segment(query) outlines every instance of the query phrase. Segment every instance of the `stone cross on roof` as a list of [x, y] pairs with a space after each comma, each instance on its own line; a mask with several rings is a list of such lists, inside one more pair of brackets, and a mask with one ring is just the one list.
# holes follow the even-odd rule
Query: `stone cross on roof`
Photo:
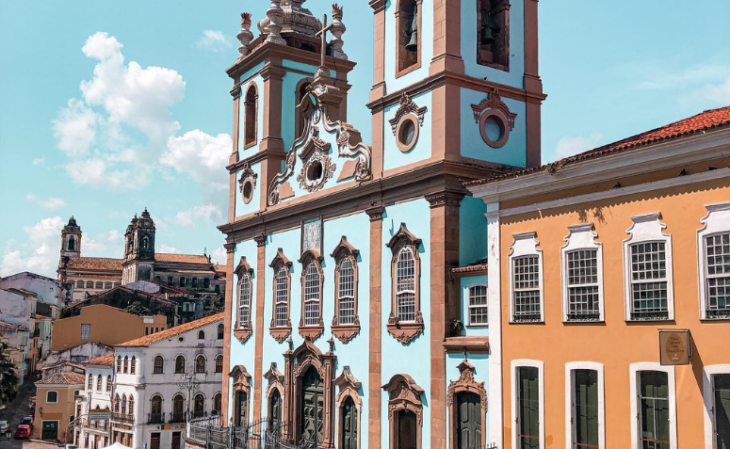
[[327, 45], [326, 38], [326, 33], [333, 28], [333, 24], [327, 25], [327, 14], [323, 14], [322, 29], [314, 35], [321, 37], [321, 55], [320, 70], [318, 70], [318, 76], [320, 72], [324, 72]]

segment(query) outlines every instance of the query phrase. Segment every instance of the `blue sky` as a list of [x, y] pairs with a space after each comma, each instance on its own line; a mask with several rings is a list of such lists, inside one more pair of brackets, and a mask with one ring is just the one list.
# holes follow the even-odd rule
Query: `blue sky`
[[[231, 82], [223, 71], [237, 59], [236, 34], [243, 9], [252, 12], [255, 20], [262, 18], [269, 2], [258, 0], [201, 2], [185, 1], [4, 1], [0, 2], [0, 186], [3, 208], [0, 224], [0, 276], [25, 269], [53, 276], [58, 259], [61, 226], [73, 213], [85, 233], [82, 248], [84, 255], [121, 257], [123, 233], [132, 216], [148, 207], [157, 224], [157, 251], [199, 253], [206, 249], [222, 262], [222, 236], [215, 227], [227, 218], [227, 163], [232, 125]], [[709, 109], [730, 104], [730, 33], [727, 26], [730, 4], [727, 0], [695, 0], [690, 4], [673, 0], [611, 1], [553, 0], [540, 2], [540, 70], [548, 98], [543, 107], [543, 162], [573, 154]], [[369, 141], [370, 115], [366, 105], [372, 81], [372, 13], [365, 0], [348, 0], [345, 5], [345, 50], [358, 64], [351, 78], [349, 119]], [[305, 4], [319, 15], [330, 10], [330, 1], [310, 0]]]

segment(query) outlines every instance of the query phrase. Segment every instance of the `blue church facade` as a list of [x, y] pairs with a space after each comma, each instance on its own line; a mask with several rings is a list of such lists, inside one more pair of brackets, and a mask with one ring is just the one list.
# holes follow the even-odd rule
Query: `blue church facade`
[[[482, 448], [502, 442], [499, 318], [490, 317], [487, 293], [487, 224], [485, 203], [468, 195], [463, 182], [540, 163], [539, 129], [542, 89], [537, 72], [537, 1], [533, 0], [370, 0], [375, 15], [374, 82], [369, 105], [347, 104], [348, 74], [355, 66], [344, 51], [343, 9], [334, 4], [330, 23], [324, 22], [300, 0], [272, 0], [266, 16], [258, 22], [259, 33], [255, 36], [250, 15], [242, 14], [240, 58], [226, 71], [233, 80], [234, 143], [229, 166], [230, 206], [228, 222], [218, 228], [226, 234], [227, 276], [224, 365], [223, 416], [235, 425], [264, 421], [287, 441], [321, 448]], [[372, 113], [372, 135], [361, 135], [347, 120], [347, 108], [368, 107]]]

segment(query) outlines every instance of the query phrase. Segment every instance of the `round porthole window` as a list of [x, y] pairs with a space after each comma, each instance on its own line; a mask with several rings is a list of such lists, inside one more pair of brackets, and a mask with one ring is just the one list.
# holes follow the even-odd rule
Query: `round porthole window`
[[313, 182], [319, 181], [322, 177], [323, 173], [323, 167], [321, 161], [315, 160], [310, 163], [307, 169], [307, 177], [308, 181]]
[[419, 127], [416, 118], [411, 115], [407, 115], [401, 119], [396, 130], [396, 140], [398, 148], [403, 152], [410, 151], [415, 145], [417, 141], [419, 133]]
[[253, 181], [250, 177], [244, 181], [242, 188], [242, 194], [244, 203], [246, 204], [250, 203], [253, 197], [254, 187]]
[[509, 129], [502, 114], [495, 110], [490, 110], [483, 113], [480, 120], [480, 132], [483, 140], [492, 148], [502, 148], [506, 143], [509, 136]]

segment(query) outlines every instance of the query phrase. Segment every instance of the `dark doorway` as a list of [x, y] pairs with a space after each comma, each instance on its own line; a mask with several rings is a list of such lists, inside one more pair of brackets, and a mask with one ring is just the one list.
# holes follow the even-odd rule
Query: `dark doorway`
[[42, 440], [54, 440], [58, 438], [58, 428], [59, 424], [58, 421], [44, 421], [42, 424]]
[[457, 395], [457, 411], [458, 415], [456, 420], [457, 426], [457, 440], [459, 449], [467, 449], [476, 448], [481, 446], [482, 433], [481, 424], [481, 411], [480, 396], [474, 393], [468, 392], [464, 392]]
[[397, 434], [396, 438], [398, 444], [397, 449], [417, 449], [417, 433], [416, 435], [417, 418], [415, 413], [405, 410], [400, 410], [397, 414]]
[[314, 367], [310, 367], [304, 375], [302, 384], [300, 405], [300, 444], [302, 443], [309, 447], [319, 447], [322, 441], [323, 435], [323, 403], [324, 399], [323, 384], [322, 380]]
[[247, 393], [244, 391], [238, 391], [236, 394], [236, 410], [237, 426], [245, 426], [247, 423], [247, 408], [248, 402]]
[[160, 449], [160, 433], [152, 433], [151, 436], [150, 445], [150, 449]]
[[181, 436], [181, 432], [173, 432], [172, 437], [172, 442], [171, 449], [180, 449]]

